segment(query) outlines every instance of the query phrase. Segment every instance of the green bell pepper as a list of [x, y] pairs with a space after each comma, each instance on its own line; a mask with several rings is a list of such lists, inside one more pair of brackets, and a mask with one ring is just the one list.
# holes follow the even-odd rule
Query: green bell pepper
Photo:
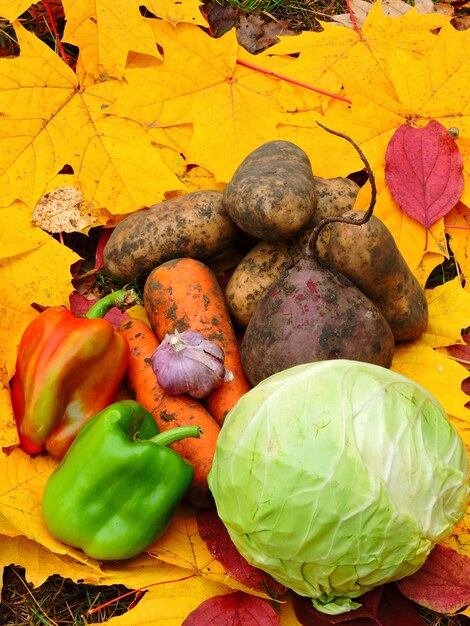
[[118, 560], [130, 558], [140, 553], [164, 533], [178, 505], [183, 498], [193, 479], [194, 473], [192, 466], [167, 445], [186, 437], [199, 436], [200, 430], [198, 426], [177, 427], [160, 433], [152, 415], [138, 403], [132, 400], [126, 400], [110, 405], [85, 424], [62, 460], [47, 481], [43, 497], [43, 515], [46, 525], [53, 536], [68, 545], [80, 548], [89, 556], [101, 560]]

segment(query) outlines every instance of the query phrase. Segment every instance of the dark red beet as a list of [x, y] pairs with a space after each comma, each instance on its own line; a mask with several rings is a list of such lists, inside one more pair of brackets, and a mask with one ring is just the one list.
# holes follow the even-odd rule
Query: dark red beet
[[243, 368], [251, 384], [255, 385], [272, 374], [299, 364], [332, 359], [348, 359], [367, 362], [386, 367], [390, 366], [394, 350], [394, 337], [388, 324], [376, 306], [345, 277], [320, 264], [314, 257], [307, 256], [283, 274], [264, 294], [257, 306], [248, 325], [240, 349]]

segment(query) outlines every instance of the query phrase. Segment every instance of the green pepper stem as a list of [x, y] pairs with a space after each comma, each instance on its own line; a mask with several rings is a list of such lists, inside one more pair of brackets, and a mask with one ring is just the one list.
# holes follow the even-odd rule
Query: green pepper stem
[[132, 290], [122, 289], [111, 293], [105, 296], [92, 305], [85, 315], [84, 317], [91, 319], [102, 318], [110, 310], [114, 307], [120, 305], [127, 297], [133, 293]]
[[198, 438], [202, 432], [199, 426], [183, 426], [181, 427], [176, 427], [162, 432], [146, 441], [151, 441], [158, 444], [162, 446], [166, 446], [178, 441], [184, 438], [190, 437], [194, 437]]

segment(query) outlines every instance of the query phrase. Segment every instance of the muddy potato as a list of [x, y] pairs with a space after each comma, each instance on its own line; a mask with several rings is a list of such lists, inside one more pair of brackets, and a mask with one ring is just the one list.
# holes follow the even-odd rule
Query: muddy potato
[[358, 184], [347, 178], [325, 178], [314, 176], [317, 199], [317, 207], [314, 216], [314, 220], [317, 224], [322, 218], [340, 215], [353, 208], [360, 188]]
[[[368, 222], [359, 226], [337, 222], [329, 226], [330, 231], [327, 253], [327, 260], [330, 266], [349, 278], [380, 310], [391, 328], [396, 341], [408, 341], [417, 339], [427, 327], [428, 311], [424, 292], [418, 281], [411, 271], [396, 244], [391, 233], [379, 218], [372, 216]], [[364, 211], [349, 211], [343, 215], [347, 217], [364, 216]]]
[[[342, 215], [353, 208], [360, 188], [358, 184], [347, 178], [328, 178], [315, 177], [315, 183], [317, 198], [317, 207], [312, 221], [316, 224], [325, 218]], [[318, 239], [316, 248], [320, 259], [326, 260], [327, 251], [330, 229], [329, 225], [322, 229]]]
[[130, 281], [141, 275], [145, 275], [162, 262], [181, 257], [190, 257], [200, 260], [204, 260], [220, 254], [236, 240], [239, 231], [223, 207], [221, 191], [210, 190], [193, 192], [170, 199], [129, 215], [120, 222], [113, 232], [104, 249], [104, 265], [108, 273], [124, 281]]
[[226, 211], [235, 223], [244, 231], [263, 240], [284, 240], [293, 236], [305, 227], [313, 217], [317, 203], [314, 178], [308, 156], [303, 150], [291, 142], [280, 140], [275, 140], [263, 144], [246, 157], [237, 169], [233, 177], [224, 190], [223, 201]]
[[225, 291], [226, 302], [232, 318], [239, 328], [245, 328], [249, 322], [256, 305], [266, 289], [285, 271], [301, 258], [306, 244], [307, 234], [303, 234], [287, 241], [277, 242], [261, 241], [250, 250], [239, 263], [228, 281]]

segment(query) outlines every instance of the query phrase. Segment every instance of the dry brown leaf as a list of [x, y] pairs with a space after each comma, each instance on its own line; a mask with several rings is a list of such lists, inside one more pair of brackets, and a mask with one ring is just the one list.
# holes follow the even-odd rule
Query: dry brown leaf
[[259, 15], [252, 14], [241, 15], [236, 32], [238, 43], [242, 46], [249, 52], [253, 54], [270, 47], [275, 44], [280, 42], [279, 36], [295, 35], [296, 33], [288, 28], [289, 24], [285, 21], [267, 21], [262, 19]]
[[469, 29], [470, 27], [470, 15], [462, 15], [464, 16], [459, 16], [455, 17], [452, 19], [452, 23], [455, 29], [460, 31], [464, 31]]
[[32, 223], [37, 226], [50, 233], [58, 233], [63, 232], [67, 233], [84, 231], [93, 224], [94, 219], [91, 215], [87, 213], [84, 207], [84, 197], [82, 192], [78, 188], [71, 186], [67, 186], [54, 189], [43, 197], [36, 206], [33, 211], [32, 218]]

